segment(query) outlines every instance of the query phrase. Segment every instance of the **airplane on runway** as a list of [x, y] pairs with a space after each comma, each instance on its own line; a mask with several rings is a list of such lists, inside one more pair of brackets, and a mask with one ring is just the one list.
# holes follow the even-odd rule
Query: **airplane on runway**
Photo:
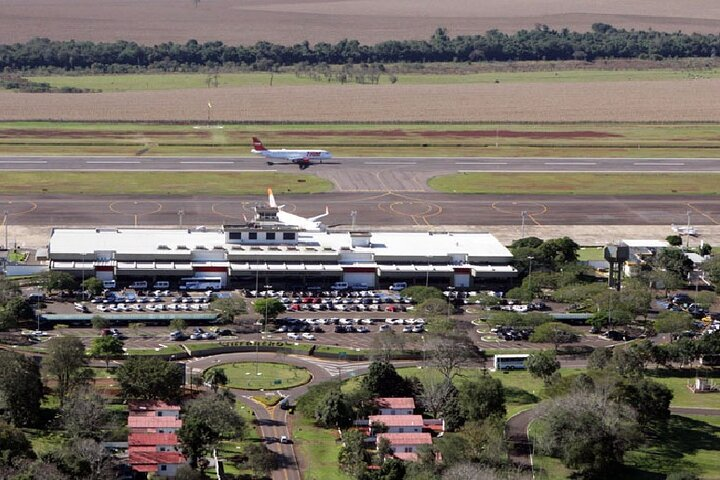
[[268, 188], [267, 192], [268, 196], [268, 202], [269, 206], [277, 208], [277, 217], [279, 221], [287, 225], [297, 226], [309, 231], [325, 231], [325, 226], [318, 220], [330, 214], [327, 205], [325, 213], [313, 217], [307, 218], [296, 215], [283, 211], [284, 205], [277, 205], [271, 188]]
[[331, 153], [325, 150], [298, 150], [276, 149], [266, 149], [261, 140], [253, 136], [253, 146], [251, 153], [261, 155], [269, 159], [276, 159], [285, 160], [288, 162], [280, 162], [268, 161], [267, 165], [298, 165], [302, 171], [312, 165], [326, 163], [334, 163], [332, 162], [324, 162], [324, 160], [332, 159]]

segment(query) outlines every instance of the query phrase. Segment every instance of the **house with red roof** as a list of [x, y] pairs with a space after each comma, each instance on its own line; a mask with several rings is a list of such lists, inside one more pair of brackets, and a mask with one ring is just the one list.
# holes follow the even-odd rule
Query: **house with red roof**
[[179, 467], [187, 463], [185, 457], [179, 450], [177, 432], [182, 425], [180, 417], [180, 406], [168, 404], [164, 402], [135, 401], [129, 403], [128, 427], [130, 431], [128, 439], [128, 446], [129, 462], [134, 472], [168, 478], [174, 478]]
[[423, 445], [432, 445], [433, 435], [441, 434], [445, 430], [444, 419], [427, 419], [415, 413], [415, 403], [413, 397], [400, 397], [396, 398], [384, 397], [375, 399], [375, 404], [380, 413], [375, 415], [370, 415], [367, 419], [355, 421], [355, 426], [367, 435], [367, 443], [376, 443], [383, 438], [388, 440], [394, 456], [402, 460], [417, 461], [417, 449]]

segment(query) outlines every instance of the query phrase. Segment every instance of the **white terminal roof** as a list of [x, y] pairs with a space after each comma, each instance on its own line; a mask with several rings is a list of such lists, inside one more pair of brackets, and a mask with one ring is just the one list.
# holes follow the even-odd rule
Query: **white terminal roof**
[[[229, 251], [237, 244], [225, 244], [225, 232], [221, 229], [208, 229], [204, 231], [189, 229], [72, 229], [58, 228], [53, 230], [50, 240], [50, 255], [90, 255], [96, 252], [111, 251], [126, 254], [152, 254], [159, 255], [200, 249], [212, 250], [219, 247]], [[346, 232], [300, 232], [297, 247], [311, 247], [330, 248], [335, 251], [350, 250], [360, 253], [399, 257], [434, 257], [465, 253], [471, 257], [480, 257], [508, 260], [512, 258], [511, 252], [489, 233], [442, 233], [386, 232], [372, 233], [370, 237], [371, 247], [352, 247], [351, 235]], [[249, 252], [265, 253], [265, 248], [278, 245], [248, 243], [241, 244]], [[256, 245], [262, 248], [256, 251], [248, 248]]]
[[666, 241], [662, 240], [657, 240], [629, 239], [624, 239], [620, 241], [629, 247], [634, 248], [666, 248], [670, 246]]

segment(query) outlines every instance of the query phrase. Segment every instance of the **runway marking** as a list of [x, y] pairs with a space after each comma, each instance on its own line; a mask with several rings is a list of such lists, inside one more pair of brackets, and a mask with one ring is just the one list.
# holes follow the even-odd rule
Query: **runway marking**
[[22, 160], [2, 160], [4, 161], [0, 161], [0, 164], [45, 164], [48, 162], [46, 161], [42, 161]]
[[[38, 207], [37, 203], [29, 200], [22, 200], [14, 202], [12, 200], [4, 202], [0, 202], [0, 208], [3, 212], [7, 211], [7, 216], [19, 216], [27, 214], [35, 211]], [[14, 212], [8, 210], [14, 205], [18, 205], [23, 203], [27, 203], [31, 206], [25, 210]], [[3, 226], [5, 220], [3, 214]]]
[[181, 161], [180, 164], [192, 164], [211, 165], [215, 164], [220, 165], [224, 165], [233, 164], [236, 162], [228, 161]]
[[647, 162], [639, 163], [641, 162], [636, 162], [632, 165], [639, 166], [682, 166], [687, 165], [684, 163], [673, 163], [651, 162]]
[[686, 205], [693, 210], [706, 218], [716, 225], [720, 225], [720, 222], [716, 221], [713, 217], [708, 214], [705, 213], [697, 207], [691, 204], [692, 203], [687, 203]]
[[114, 201], [109, 204], [108, 208], [114, 213], [133, 216], [134, 220], [134, 227], [138, 227], [138, 221], [139, 217], [144, 216], [150, 215], [158, 213], [162, 211], [162, 206], [159, 202], [153, 201], [132, 201], [133, 205], [149, 204], [153, 204], [157, 205], [156, 209], [152, 211], [143, 213], [126, 213], [119, 211], [115, 209], [115, 205], [119, 203], [130, 203], [130, 201], [118, 200], [120, 201]]
[[111, 164], [115, 165], [130, 164], [140, 164], [143, 162], [139, 161], [87, 161], [84, 163], [89, 164]]
[[414, 165], [418, 163], [416, 162], [365, 162], [362, 164], [369, 165]]
[[455, 162], [456, 165], [506, 165], [509, 163], [507, 162]]
[[544, 165], [560, 165], [558, 166], [566, 165], [570, 166], [575, 165], [586, 165], [590, 166], [593, 165], [597, 165], [597, 163], [595, 162], [545, 162]]

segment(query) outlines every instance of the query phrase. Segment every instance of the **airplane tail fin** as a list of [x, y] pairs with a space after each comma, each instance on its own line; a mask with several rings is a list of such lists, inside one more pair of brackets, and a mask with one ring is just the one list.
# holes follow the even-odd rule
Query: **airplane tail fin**
[[326, 205], [326, 210], [324, 214], [317, 215], [317, 216], [309, 218], [310, 221], [315, 222], [324, 217], [328, 215], [329, 215], [329, 209]]
[[253, 149], [257, 151], [262, 151], [266, 150], [266, 149], [260, 139], [256, 137], [252, 137], [253, 143]]
[[267, 189], [268, 199], [268, 204], [272, 207], [277, 207], [277, 205], [271, 188], [269, 188]]

